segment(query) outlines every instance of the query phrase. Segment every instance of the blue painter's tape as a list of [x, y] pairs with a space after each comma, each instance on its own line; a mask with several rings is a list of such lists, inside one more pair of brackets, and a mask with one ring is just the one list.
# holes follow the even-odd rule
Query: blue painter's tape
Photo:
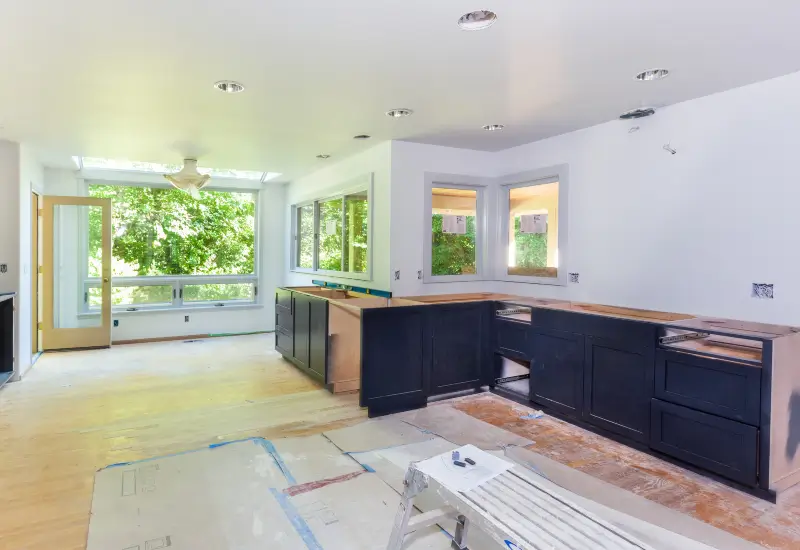
[[273, 488], [270, 488], [270, 492], [282, 508], [284, 513], [291, 523], [295, 530], [302, 539], [306, 546], [310, 550], [323, 550], [313, 533], [308, 525], [291, 502], [288, 496]]
[[368, 465], [366, 464], [361, 464], [364, 470], [370, 473], [375, 473], [375, 470]]
[[446, 530], [440, 526], [439, 527], [440, 529], [443, 534], [451, 540], [453, 540], [453, 536]]
[[207, 447], [179, 452], [171, 454], [148, 458], [135, 461], [123, 462], [112, 464], [101, 469], [101, 470], [138, 464], [168, 458], [199, 452], [209, 449], [213, 449], [236, 443], [263, 440], [262, 438], [248, 438], [212, 444]]
[[272, 457], [276, 464], [283, 474], [287, 481], [291, 485], [295, 485], [298, 483], [291, 473], [288, 467], [283, 460], [271, 441], [261, 438], [254, 438], [253, 441], [258, 445], [262, 446]]

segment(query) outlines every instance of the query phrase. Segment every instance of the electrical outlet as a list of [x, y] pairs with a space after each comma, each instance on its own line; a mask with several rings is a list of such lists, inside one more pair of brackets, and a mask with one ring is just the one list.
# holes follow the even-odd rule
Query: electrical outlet
[[189, 315], [186, 315], [185, 318], [185, 322], [189, 322]]
[[569, 273], [569, 282], [572, 283], [579, 283], [579, 273]]
[[120, 320], [116, 319], [114, 320], [113, 321], [113, 326], [115, 327], [119, 327], [119, 321]]
[[4, 274], [7, 273], [8, 269], [8, 265], [4, 263], [2, 264], [0, 264], [0, 273]]
[[423, 276], [423, 274], [422, 270], [418, 270], [417, 275], [418, 280], [422, 280]]
[[399, 271], [395, 271], [394, 275], [394, 279], [396, 280], [400, 280], [400, 271], [398, 270]]
[[753, 298], [766, 299], [774, 299], [774, 285], [765, 283], [752, 283], [752, 290], [751, 295]]

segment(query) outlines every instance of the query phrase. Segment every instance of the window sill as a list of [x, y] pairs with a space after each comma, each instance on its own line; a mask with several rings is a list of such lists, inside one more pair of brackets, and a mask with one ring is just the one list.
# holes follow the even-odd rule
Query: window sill
[[[197, 306], [175, 307], [149, 308], [143, 308], [135, 311], [117, 310], [112, 310], [112, 317], [153, 313], [180, 313], [217, 311], [246, 310], [265, 308], [263, 304], [252, 303], [250, 304], [240, 304], [220, 306]], [[78, 313], [78, 319], [99, 317], [101, 312], [93, 312], [89, 313]]]

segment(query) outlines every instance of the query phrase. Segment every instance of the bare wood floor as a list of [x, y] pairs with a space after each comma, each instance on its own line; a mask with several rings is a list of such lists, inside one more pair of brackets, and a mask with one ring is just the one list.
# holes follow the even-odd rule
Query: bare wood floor
[[363, 422], [367, 414], [358, 407], [358, 395], [333, 396], [274, 353], [271, 334], [202, 340], [194, 343], [177, 342], [116, 346], [109, 350], [44, 354], [22, 382], [9, 385], [0, 392], [0, 549], [85, 549], [95, 470], [107, 465], [199, 448], [212, 443], [256, 436], [271, 438], [306, 435]]

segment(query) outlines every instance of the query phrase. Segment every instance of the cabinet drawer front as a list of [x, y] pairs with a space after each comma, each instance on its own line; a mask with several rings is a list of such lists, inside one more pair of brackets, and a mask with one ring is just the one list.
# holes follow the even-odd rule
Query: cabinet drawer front
[[755, 486], [757, 482], [757, 459], [758, 429], [752, 426], [700, 412], [677, 405], [653, 399], [651, 415], [651, 448], [744, 484]]
[[291, 305], [292, 296], [292, 292], [284, 289], [276, 289], [276, 305], [284, 307], [291, 310], [292, 304]]
[[761, 382], [761, 368], [725, 361], [699, 357], [689, 354], [663, 350], [657, 350], [655, 380], [655, 397], [667, 401], [754, 425], [759, 425]]
[[517, 357], [529, 360], [531, 353], [530, 339], [531, 325], [511, 321], [495, 320], [496, 332], [496, 345], [498, 351]]
[[280, 330], [276, 330], [275, 334], [276, 336], [276, 340], [275, 347], [277, 351], [284, 355], [291, 357], [294, 352], [293, 339], [291, 335], [286, 334]]
[[278, 305], [276, 307], [276, 326], [292, 331], [293, 329], [293, 316], [290, 308], [285, 307]]
[[622, 319], [585, 312], [552, 310], [544, 308], [535, 308], [532, 314], [532, 325], [542, 328], [582, 334], [609, 339], [642, 347], [655, 348], [657, 329], [655, 325], [641, 321]]

